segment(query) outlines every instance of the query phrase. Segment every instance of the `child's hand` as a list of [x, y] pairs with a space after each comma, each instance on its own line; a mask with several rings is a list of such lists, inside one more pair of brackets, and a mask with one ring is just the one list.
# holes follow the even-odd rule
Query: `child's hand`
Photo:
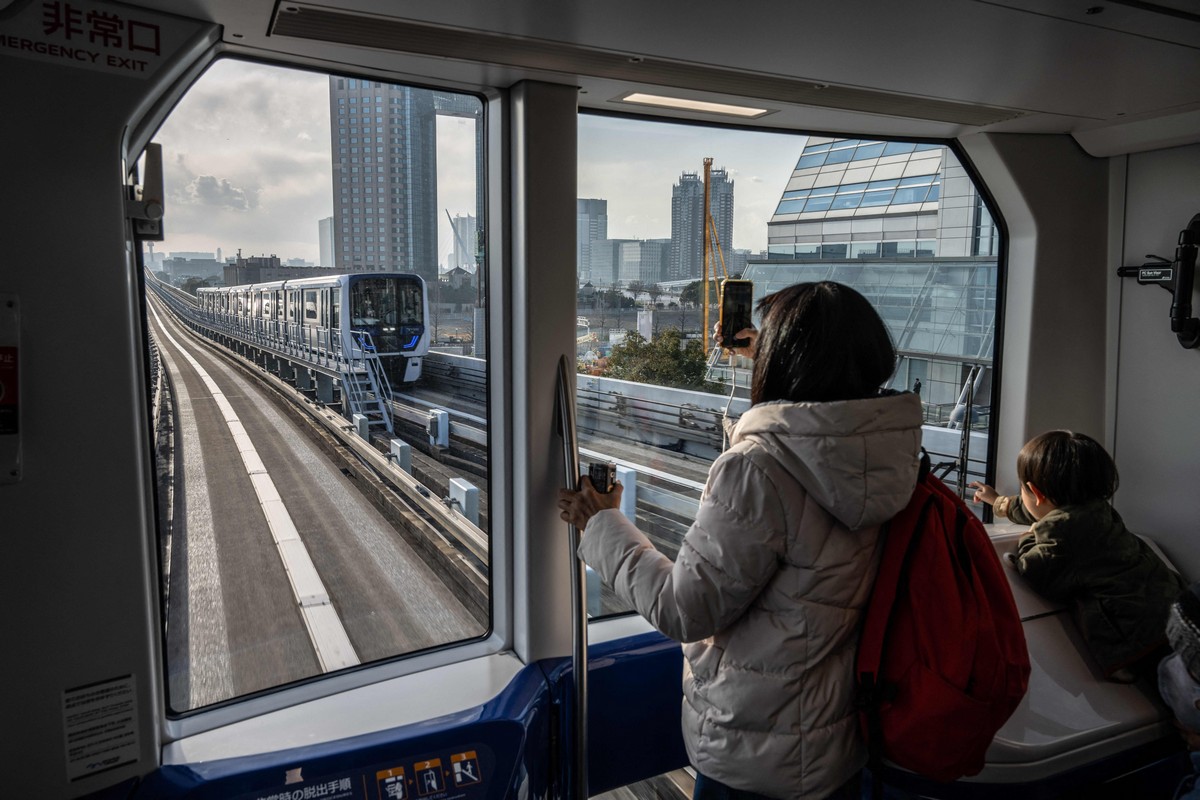
[[985, 503], [989, 505], [993, 505], [999, 496], [995, 489], [991, 486], [978, 481], [968, 484], [976, 490], [973, 497], [973, 501]]

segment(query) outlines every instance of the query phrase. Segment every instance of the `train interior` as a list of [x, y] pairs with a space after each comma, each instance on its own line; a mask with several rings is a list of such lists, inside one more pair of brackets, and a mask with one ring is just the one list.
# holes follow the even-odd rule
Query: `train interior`
[[[590, 459], [640, 465], [639, 502], [656, 502], [662, 530], [686, 528], [685, 493], [699, 491], [710, 452], [675, 433], [629, 434], [616, 417], [669, 403], [676, 427], [721, 429], [693, 399], [625, 390], [623, 380], [578, 371], [625, 322], [602, 303], [581, 304], [579, 208], [596, 172], [635, 186], [644, 168], [641, 131], [714, 149], [725, 134], [749, 137], [736, 157], [713, 151], [717, 168], [786, 137], [784, 170], [762, 218], [790, 249], [782, 261], [751, 252], [745, 277], [804, 275], [802, 213], [783, 214], [783, 202], [804, 200], [799, 155], [857, 140], [864, 160], [875, 141], [928, 144], [967, 179], [994, 232], [994, 247], [955, 259], [945, 248], [928, 268], [988, 273], [987, 381], [978, 360], [954, 364], [942, 386], [952, 410], [962, 383], [987, 397], [966, 400], [958, 426], [931, 419], [926, 435], [964, 441], [959, 472], [1016, 493], [1015, 455], [1032, 435], [1058, 427], [1087, 432], [1105, 445], [1122, 471], [1114, 506], [1188, 580], [1200, 579], [1200, 495], [1193, 483], [1200, 456], [1200, 348], [1194, 348], [1193, 288], [1177, 250], [1200, 206], [1200, 12], [1185, 0], [1008, 0], [768, 3], [423, 2], [216, 0], [0, 0], [0, 58], [7, 112], [0, 128], [8, 178], [0, 314], [0, 525], [13, 547], [0, 563], [6, 648], [0, 794], [29, 797], [181, 798], [594, 797], [667, 774], [688, 775], [679, 726], [681, 649], [634, 614], [587, 608], [596, 596], [555, 505], [558, 489]], [[190, 462], [163, 454], [157, 433], [159, 372], [175, 382], [175, 436], [188, 440], [181, 396], [222, 385], [194, 414], [224, 415], [226, 439], [256, 431], [242, 398], [254, 375], [325, 417], [303, 423], [331, 442], [354, 425], [328, 409], [319, 368], [301, 380], [296, 356], [247, 343], [255, 369], [218, 368], [210, 349], [187, 355], [188, 336], [152, 272], [154, 243], [179, 234], [185, 214], [236, 215], [280, 196], [283, 181], [249, 190], [224, 180], [234, 165], [289, 156], [287, 182], [330, 171], [330, 139], [313, 150], [291, 117], [308, 104], [334, 139], [339, 96], [394, 111], [418, 95], [386, 87], [415, 87], [444, 121], [473, 120], [459, 154], [438, 150], [439, 164], [459, 160], [477, 229], [467, 312], [433, 295], [453, 287], [430, 271], [430, 328], [462, 320], [423, 369], [473, 400], [471, 415], [449, 417], [436, 400], [406, 397], [413, 445], [329, 445], [347, 456], [339, 480], [396, 485], [412, 499], [397, 517], [446, 518], [421, 563], [456, 565], [455, 580], [413, 593], [446, 600], [419, 613], [386, 599], [340, 627], [321, 615], [388, 568], [396, 591], [419, 580], [382, 563], [383, 544], [339, 555], [315, 604], [278, 530], [269, 565], [254, 550], [226, 557], [242, 577], [204, 585], [199, 540], [167, 550], [168, 509], [195, 511], [207, 480], [214, 515], [244, 495], [249, 508], [213, 534], [218, 562], [254, 515], [272, 517], [263, 487], [223, 491], [220, 472], [164, 495], [166, 465], [190, 475]], [[1157, 796], [1177, 780], [1182, 748], [1165, 707], [1142, 687], [1106, 682], [1087, 658], [1068, 610], [1033, 593], [1010, 574], [1034, 666], [1028, 695], [995, 740], [982, 774], [947, 785], [889, 772], [904, 797]], [[220, 150], [266, 116], [287, 143], [276, 152]], [[262, 674], [300, 635], [270, 626], [286, 617], [314, 643], [278, 674]], [[281, 474], [302, 462], [251, 436], [288, 500]], [[573, 443], [576, 423], [587, 434], [630, 435], [619, 458], [594, 443]], [[670, 456], [701, 463], [700, 472], [667, 476], [655, 452], [679, 438]], [[208, 139], [224, 173], [180, 149], [187, 135]], [[992, 523], [996, 552], [1009, 552], [1022, 528]], [[166, 603], [167, 583], [188, 590], [193, 617]], [[901, 190], [876, 175], [861, 178], [857, 196]], [[902, 389], [922, 375], [930, 396], [940, 379], [932, 372], [904, 372]], [[261, 618], [260, 641], [242, 646], [238, 630]], [[379, 157], [379, 192], [401, 165]], [[738, 194], [749, 198], [757, 173], [740, 168]], [[949, 208], [951, 172], [941, 167], [942, 212]], [[207, 634], [231, 642], [224, 652], [201, 650]], [[483, 505], [451, 472], [484, 486]], [[306, 100], [281, 101], [305, 75]], [[322, 527], [320, 508], [290, 525]], [[681, 294], [661, 317], [689, 314]], [[433, 200], [428, 226], [450, 215]], [[407, 187], [431, 193], [432, 172]], [[392, 475], [409, 457], [428, 466]], [[699, 158], [669, 169], [698, 173]], [[475, 444], [461, 456], [448, 437]]]

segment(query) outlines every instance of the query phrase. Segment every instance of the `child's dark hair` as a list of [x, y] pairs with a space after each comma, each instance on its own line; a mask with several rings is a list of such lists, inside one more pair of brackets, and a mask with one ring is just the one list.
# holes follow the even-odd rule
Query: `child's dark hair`
[[865, 398], [876, 395], [882, 384], [889, 379], [895, 368], [895, 350], [883, 321], [867, 299], [851, 288], [837, 282], [798, 283], [765, 297], [756, 305], [762, 319], [751, 385], [751, 404], [779, 400], [798, 402], [822, 402]]
[[1054, 430], [1039, 435], [1025, 444], [1017, 456], [1017, 474], [1021, 483], [1032, 482], [1056, 507], [1110, 499], [1118, 488], [1119, 477], [1116, 466], [1111, 457], [1099, 443], [1087, 435], [1066, 430]]

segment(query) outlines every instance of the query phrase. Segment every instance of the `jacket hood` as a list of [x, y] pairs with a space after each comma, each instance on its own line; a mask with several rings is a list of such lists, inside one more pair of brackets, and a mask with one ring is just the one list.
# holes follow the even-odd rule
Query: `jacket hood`
[[743, 414], [731, 435], [731, 446], [756, 444], [768, 450], [818, 503], [852, 531], [884, 523], [905, 507], [916, 484], [920, 455], [922, 414], [919, 396], [907, 392], [864, 399], [818, 403], [773, 402], [756, 405]]

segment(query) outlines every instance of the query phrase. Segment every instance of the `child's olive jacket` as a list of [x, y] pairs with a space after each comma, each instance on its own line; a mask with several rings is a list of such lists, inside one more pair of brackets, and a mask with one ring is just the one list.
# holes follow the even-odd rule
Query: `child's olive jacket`
[[1017, 496], [998, 500], [994, 509], [1016, 523], [1032, 524], [1030, 532], [1018, 542], [1017, 570], [1033, 588], [1048, 599], [1073, 605], [1080, 628], [1092, 654], [1106, 676], [1152, 653], [1165, 643], [1165, 625], [1169, 607], [1186, 587], [1184, 580], [1164, 563], [1143, 540], [1127, 530], [1119, 514], [1104, 500], [1054, 509], [1036, 523]]

